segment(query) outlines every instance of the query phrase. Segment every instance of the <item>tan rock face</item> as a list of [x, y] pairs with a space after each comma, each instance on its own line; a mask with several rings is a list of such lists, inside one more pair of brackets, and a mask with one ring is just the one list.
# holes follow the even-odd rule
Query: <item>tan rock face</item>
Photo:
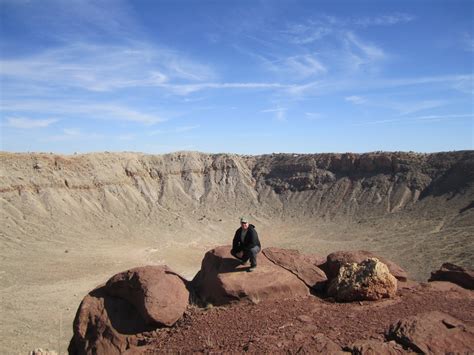
[[354, 251], [337, 251], [332, 253], [328, 255], [325, 265], [323, 266], [329, 279], [331, 279], [337, 276], [341, 266], [348, 263], [360, 263], [368, 258], [376, 258], [386, 265], [390, 271], [391, 274], [400, 281], [407, 281], [408, 276], [405, 270], [395, 263], [387, 259], [377, 256], [371, 252], [364, 250], [358, 250]]
[[331, 281], [328, 290], [328, 295], [332, 296], [338, 301], [347, 302], [359, 300], [376, 300], [384, 298], [389, 298], [395, 296], [397, 288], [397, 280], [389, 271], [387, 266], [381, 262], [376, 258], [370, 258], [360, 263], [344, 264], [339, 270], [338, 276]]
[[273, 263], [260, 252], [257, 257], [258, 265], [254, 272], [247, 273], [248, 266], [240, 265], [239, 261], [230, 255], [231, 246], [221, 246], [207, 252], [202, 262], [201, 269], [191, 283], [202, 301], [216, 305], [220, 305], [243, 300], [248, 300], [256, 303], [270, 299], [283, 299], [301, 297], [309, 295], [309, 289], [304, 282], [291, 272]]

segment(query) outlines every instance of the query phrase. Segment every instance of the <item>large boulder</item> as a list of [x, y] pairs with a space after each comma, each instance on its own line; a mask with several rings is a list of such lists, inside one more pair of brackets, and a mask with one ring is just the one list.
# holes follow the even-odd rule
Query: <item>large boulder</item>
[[443, 263], [440, 269], [432, 272], [429, 281], [448, 281], [459, 285], [467, 289], [474, 290], [474, 271], [456, 265], [451, 263]]
[[100, 286], [89, 293], [82, 301], [77, 312], [73, 325], [73, 335], [68, 350], [70, 354], [121, 354], [143, 344], [151, 332], [161, 325], [171, 325], [183, 315], [188, 303], [189, 294], [184, 280], [165, 266], [147, 266], [129, 270], [115, 275], [105, 284]]
[[328, 295], [333, 297], [338, 301], [347, 302], [361, 300], [376, 300], [384, 298], [389, 298], [395, 296], [397, 289], [397, 280], [389, 271], [386, 265], [375, 258], [370, 258], [359, 263], [346, 264], [341, 267], [337, 276], [330, 283], [328, 289]]
[[106, 284], [106, 290], [109, 295], [118, 297], [126, 300], [136, 307], [140, 314], [147, 323], [151, 325], [156, 324], [168, 326], [172, 325], [182, 316], [185, 311], [189, 301], [189, 293], [186, 286], [186, 281], [167, 267], [165, 264], [161, 266], [149, 266], [134, 268], [118, 274], [109, 279]]
[[242, 300], [248, 300], [256, 303], [269, 299], [280, 299], [301, 297], [309, 295], [309, 289], [304, 282], [292, 273], [267, 259], [263, 253], [259, 253], [257, 257], [258, 267], [252, 272], [247, 272], [248, 266], [241, 265], [239, 261], [230, 255], [231, 246], [221, 246], [207, 252], [202, 262], [201, 269], [193, 279], [192, 284], [202, 302], [220, 305]]
[[399, 266], [395, 263], [389, 260], [382, 257], [377, 256], [369, 251], [361, 250], [355, 251], [339, 251], [329, 254], [327, 257], [326, 263], [320, 267], [326, 272], [328, 279], [332, 279], [338, 275], [339, 270], [342, 265], [352, 263], [360, 263], [365, 260], [369, 258], [376, 258], [386, 265], [392, 275], [400, 281], [407, 281], [408, 277], [406, 271]]
[[277, 265], [293, 273], [309, 287], [318, 290], [323, 289], [326, 283], [327, 279], [326, 275], [323, 270], [316, 266], [316, 264], [320, 258], [318, 256], [301, 254], [299, 251], [295, 250], [271, 247], [263, 249], [263, 254], [271, 261]]
[[140, 339], [148, 332], [156, 328], [148, 325], [133, 305], [123, 299], [111, 296], [107, 294], [105, 286], [103, 285], [90, 292], [83, 300], [80, 305], [73, 323], [73, 336], [69, 344], [68, 353], [72, 355], [95, 354], [121, 354], [132, 347], [136, 346], [140, 343]]
[[474, 330], [463, 322], [447, 314], [437, 311], [431, 311], [402, 319], [392, 324], [387, 333], [387, 338], [392, 339], [418, 353], [439, 353], [466, 354], [474, 352]]

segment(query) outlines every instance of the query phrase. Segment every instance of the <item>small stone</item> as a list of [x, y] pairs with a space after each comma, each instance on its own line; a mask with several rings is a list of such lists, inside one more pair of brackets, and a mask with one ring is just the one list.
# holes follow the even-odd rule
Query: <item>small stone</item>
[[297, 317], [298, 320], [304, 323], [308, 323], [312, 322], [312, 318], [307, 315], [301, 315]]

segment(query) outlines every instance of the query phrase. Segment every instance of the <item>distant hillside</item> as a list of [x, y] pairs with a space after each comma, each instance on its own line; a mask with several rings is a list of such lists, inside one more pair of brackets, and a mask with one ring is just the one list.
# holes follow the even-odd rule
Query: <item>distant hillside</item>
[[436, 213], [440, 208], [458, 208], [460, 213], [472, 207], [474, 172], [474, 151], [429, 154], [397, 153], [337, 154], [277, 154], [257, 156], [242, 156], [226, 154], [206, 154], [187, 152], [162, 155], [149, 155], [129, 153], [103, 153], [69, 156], [46, 154], [19, 154], [1, 153], [2, 176], [0, 190], [4, 205], [4, 212], [15, 220], [26, 214], [54, 219], [60, 217], [78, 221], [84, 215], [100, 218], [108, 215], [134, 220], [170, 213], [191, 213], [197, 209], [204, 210], [210, 213], [232, 215], [241, 211], [267, 214], [271, 217], [285, 218], [290, 208], [292, 216], [300, 212], [309, 217], [347, 218], [352, 219], [380, 216], [403, 210], [417, 210]]

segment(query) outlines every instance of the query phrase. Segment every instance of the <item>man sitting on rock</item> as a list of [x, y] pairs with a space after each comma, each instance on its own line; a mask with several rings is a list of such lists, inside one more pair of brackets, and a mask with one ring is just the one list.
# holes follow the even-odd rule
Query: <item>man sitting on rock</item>
[[232, 248], [231, 253], [234, 257], [240, 260], [243, 266], [250, 258], [250, 268], [246, 270], [249, 272], [253, 272], [257, 265], [257, 260], [256, 255], [261, 251], [261, 246], [255, 226], [249, 223], [247, 217], [242, 217], [240, 220], [241, 226], [235, 233], [233, 240], [233, 244]]

